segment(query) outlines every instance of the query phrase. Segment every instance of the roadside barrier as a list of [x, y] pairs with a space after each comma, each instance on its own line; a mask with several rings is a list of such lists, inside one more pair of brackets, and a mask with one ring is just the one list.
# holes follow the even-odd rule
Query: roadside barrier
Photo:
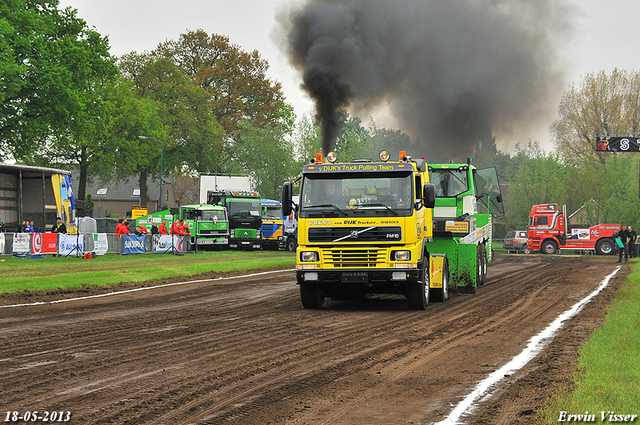
[[84, 257], [85, 254], [104, 255], [108, 253], [123, 255], [152, 253], [181, 255], [192, 250], [194, 246], [190, 236], [180, 235], [118, 235], [110, 233], [59, 234], [52, 233], [0, 233], [0, 255], [12, 255], [18, 257], [43, 258], [47, 255]]

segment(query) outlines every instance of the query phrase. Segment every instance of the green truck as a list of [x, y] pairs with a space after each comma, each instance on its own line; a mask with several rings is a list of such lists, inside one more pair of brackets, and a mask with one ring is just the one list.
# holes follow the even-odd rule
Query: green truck
[[216, 205], [227, 209], [229, 220], [229, 248], [234, 249], [240, 249], [253, 250], [262, 248], [262, 235], [261, 231], [262, 221], [262, 217], [261, 198], [258, 192], [250, 191], [214, 190], [207, 191], [207, 203], [211, 205]]
[[136, 226], [141, 223], [150, 233], [152, 224], [155, 223], [159, 226], [162, 221], [166, 219], [166, 226], [168, 231], [171, 231], [171, 225], [178, 219], [183, 218], [188, 225], [192, 241], [199, 248], [216, 248], [223, 249], [228, 247], [229, 243], [229, 223], [226, 209], [222, 206], [202, 204], [204, 205], [197, 204], [193, 205], [185, 205], [174, 209], [161, 211], [136, 219]]
[[429, 164], [429, 180], [435, 187], [435, 206], [433, 210], [433, 240], [429, 245], [429, 251], [434, 252], [445, 253], [449, 263], [450, 281], [457, 286], [457, 291], [475, 293], [477, 287], [485, 283], [488, 263], [492, 260], [492, 248], [493, 218], [505, 214], [496, 168], [478, 169], [471, 164], [471, 157], [466, 164]]

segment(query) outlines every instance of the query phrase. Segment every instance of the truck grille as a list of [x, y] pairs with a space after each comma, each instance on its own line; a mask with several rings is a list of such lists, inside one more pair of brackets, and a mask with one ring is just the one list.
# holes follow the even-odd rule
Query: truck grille
[[353, 249], [330, 249], [332, 250], [323, 251], [323, 262], [336, 268], [363, 267], [373, 268], [380, 264], [385, 264], [386, 250], [370, 249], [355, 250]]
[[372, 226], [370, 227], [344, 227], [322, 228], [310, 228], [308, 231], [308, 239], [310, 243], [331, 242], [335, 242], [338, 240], [348, 242], [396, 242], [402, 240], [402, 228], [399, 226]]

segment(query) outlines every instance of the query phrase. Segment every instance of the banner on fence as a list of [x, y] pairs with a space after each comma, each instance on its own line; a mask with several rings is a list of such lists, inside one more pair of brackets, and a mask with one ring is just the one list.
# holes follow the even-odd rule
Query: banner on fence
[[22, 257], [23, 256], [28, 256], [30, 253], [30, 249], [29, 245], [30, 239], [30, 233], [15, 233], [13, 240], [13, 255]]
[[57, 254], [57, 233], [31, 233], [31, 253], [35, 255], [42, 254]]
[[139, 254], [145, 252], [145, 236], [129, 235], [124, 235], [124, 254]]
[[182, 239], [180, 235], [165, 235], [157, 234], [153, 236], [153, 249], [154, 253], [171, 253], [175, 251], [182, 252]]
[[108, 250], [108, 245], [107, 234], [103, 233], [94, 233], [93, 236], [94, 246], [94, 250], [95, 254], [100, 255], [105, 255]]
[[2, 254], [4, 253], [5, 245], [5, 235], [4, 233], [0, 233], [0, 254]]
[[58, 234], [59, 253], [61, 256], [74, 255], [80, 256], [83, 255], [83, 239], [82, 235], [74, 235]]

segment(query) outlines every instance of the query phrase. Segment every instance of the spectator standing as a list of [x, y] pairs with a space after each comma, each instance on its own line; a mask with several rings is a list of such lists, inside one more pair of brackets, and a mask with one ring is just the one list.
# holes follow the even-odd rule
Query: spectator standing
[[19, 227], [18, 231], [21, 233], [23, 233], [27, 232], [27, 225], [25, 220], [24, 219]]
[[129, 229], [129, 223], [127, 219], [124, 219], [121, 229], [121, 234], [126, 235], [130, 235], [131, 233]]
[[622, 229], [619, 233], [619, 237], [623, 245], [621, 249], [619, 251], [619, 258], [618, 262], [621, 263], [623, 254], [624, 254], [625, 262], [628, 262], [629, 248], [629, 234], [627, 230], [627, 226], [623, 224]]
[[632, 226], [628, 226], [629, 242], [628, 247], [629, 245], [629, 254], [631, 258], [636, 258], [637, 256], [636, 246], [637, 234], [632, 228]]
[[182, 235], [184, 234], [182, 228], [180, 218], [173, 223], [171, 230], [171, 233], [177, 235]]
[[0, 233], [5, 233], [5, 225], [3, 221], [1, 219], [1, 213], [0, 216]]
[[116, 240], [122, 233], [123, 219], [119, 219], [115, 229]]
[[34, 225], [33, 221], [30, 221], [28, 225], [29, 229], [28, 231], [31, 233], [34, 233]]
[[53, 233], [57, 233], [66, 234], [67, 232], [66, 225], [62, 222], [60, 217], [58, 217], [55, 224], [52, 226], [51, 231]]
[[183, 221], [182, 219], [182, 223], [183, 225], [182, 230], [184, 235], [191, 235], [188, 223]]
[[168, 234], [168, 231], [166, 225], [166, 219], [163, 219], [163, 220], [159, 227], [159, 234], [163, 234], [164, 235]]
[[159, 234], [159, 230], [157, 224], [154, 222], [152, 225], [151, 229], [151, 233], [152, 235]]

